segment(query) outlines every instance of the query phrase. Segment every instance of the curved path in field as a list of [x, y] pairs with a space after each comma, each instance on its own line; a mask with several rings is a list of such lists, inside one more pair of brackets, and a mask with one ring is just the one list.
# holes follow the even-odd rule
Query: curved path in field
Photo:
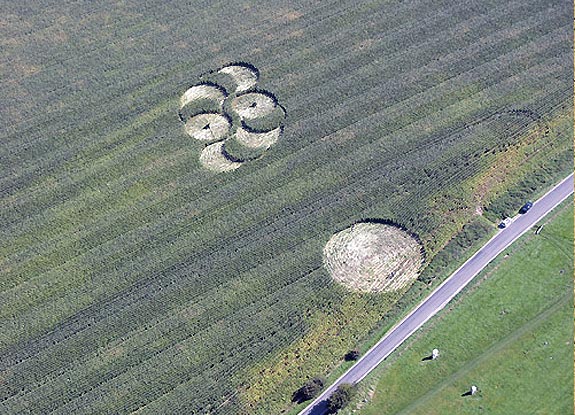
[[500, 231], [445, 281], [437, 288], [405, 318], [395, 326], [351, 368], [298, 415], [325, 415], [327, 407], [326, 400], [341, 383], [356, 383], [360, 381], [426, 322], [449, 303], [478, 273], [498, 255], [564, 200], [574, 192], [574, 181], [572, 173], [546, 194], [533, 204], [532, 208], [525, 214], [516, 216], [511, 224], [505, 229]]

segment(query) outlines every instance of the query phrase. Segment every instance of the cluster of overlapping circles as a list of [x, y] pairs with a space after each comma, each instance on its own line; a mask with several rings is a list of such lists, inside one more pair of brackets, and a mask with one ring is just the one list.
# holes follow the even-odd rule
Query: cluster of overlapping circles
[[185, 130], [188, 135], [206, 145], [200, 155], [200, 162], [206, 168], [213, 171], [232, 171], [249, 161], [262, 157], [265, 151], [277, 142], [282, 133], [286, 112], [272, 93], [257, 88], [259, 72], [255, 66], [245, 63], [234, 63], [203, 75], [198, 82], [187, 89], [181, 97], [179, 116], [185, 126]]

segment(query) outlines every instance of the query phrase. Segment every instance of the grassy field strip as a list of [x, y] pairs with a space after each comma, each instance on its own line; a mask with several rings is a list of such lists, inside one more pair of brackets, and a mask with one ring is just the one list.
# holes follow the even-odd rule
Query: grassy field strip
[[[484, 397], [490, 398], [490, 404], [487, 408], [479, 402], [478, 407], [491, 412], [512, 413], [522, 413], [527, 407], [532, 413], [545, 414], [549, 413], [566, 414], [573, 412], [573, 405], [568, 398], [570, 390], [562, 386], [572, 384], [571, 374], [564, 372], [565, 363], [560, 364], [555, 361], [567, 362], [572, 353], [567, 346], [571, 344], [570, 336], [566, 333], [557, 333], [571, 316], [563, 309], [552, 315], [544, 324], [539, 326], [536, 331], [528, 333], [492, 359], [485, 362], [474, 370], [473, 377], [482, 376], [482, 384], [490, 388], [493, 383], [495, 389], [480, 394]], [[523, 394], [522, 399], [513, 399], [520, 395], [526, 384], [525, 380], [532, 384], [527, 388], [539, 391], [545, 390], [546, 394], [535, 393]], [[458, 386], [452, 386], [449, 390], [463, 389], [465, 384], [473, 380], [467, 375], [467, 382], [458, 381]], [[550, 348], [535, 341], [539, 338], [545, 338], [556, 347]], [[559, 388], [552, 376], [562, 372], [561, 379], [564, 383]], [[513, 359], [517, 359], [517, 355], [522, 362], [512, 367], [504, 367]], [[439, 414], [451, 411], [433, 403], [434, 408], [439, 406], [438, 410]], [[423, 414], [429, 414], [428, 410], [422, 408], [415, 413]], [[493, 372], [498, 376], [490, 383], [489, 375]], [[533, 348], [528, 353], [525, 349], [529, 347]], [[523, 358], [527, 353], [531, 359]], [[502, 380], [502, 384], [496, 384], [497, 380]], [[455, 409], [459, 414], [463, 411]], [[499, 372], [502, 367], [505, 371]]]
[[547, 323], [551, 316], [562, 310], [566, 306], [572, 302], [572, 294], [570, 293], [558, 299], [554, 304], [550, 306], [524, 325], [505, 337], [499, 340], [477, 357], [463, 365], [460, 370], [451, 375], [428, 391], [426, 394], [416, 400], [409, 406], [397, 413], [397, 415], [403, 415], [412, 414], [415, 409], [420, 408], [429, 403], [430, 399], [447, 386], [465, 377], [467, 373], [491, 359], [530, 332], [541, 327], [542, 323]]
[[[525, 157], [524, 162], [527, 163], [540, 163], [542, 158], [547, 155], [557, 154], [558, 149], [552, 146], [557, 143], [551, 139], [546, 142], [547, 143], [538, 144], [537, 150], [530, 153]], [[516, 173], [517, 180], [516, 183], [518, 183], [522, 180], [528, 179], [530, 173], [523, 171]], [[571, 170], [569, 169], [558, 177], [565, 177]], [[510, 212], [499, 216], [510, 216], [514, 211]], [[567, 117], [563, 117], [563, 123], [565, 127], [566, 125]], [[538, 198], [542, 193], [538, 193], [534, 199]], [[560, 135], [558, 131], [556, 136]]]

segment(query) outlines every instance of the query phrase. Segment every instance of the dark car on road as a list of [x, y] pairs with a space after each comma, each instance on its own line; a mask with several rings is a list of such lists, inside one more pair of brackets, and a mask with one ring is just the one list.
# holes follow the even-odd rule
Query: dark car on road
[[529, 201], [523, 205], [519, 211], [520, 214], [524, 214], [528, 212], [531, 208], [533, 205], [534, 204], [530, 201]]
[[500, 222], [498, 226], [499, 229], [505, 229], [512, 221], [512, 219], [510, 218], [506, 218]]

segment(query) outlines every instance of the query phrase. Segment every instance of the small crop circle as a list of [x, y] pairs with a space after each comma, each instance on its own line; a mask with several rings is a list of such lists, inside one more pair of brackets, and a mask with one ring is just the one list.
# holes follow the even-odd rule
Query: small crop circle
[[366, 222], [361, 222], [333, 235], [327, 243], [324, 249], [324, 265], [334, 280], [352, 291], [365, 292], [392, 292], [400, 290], [411, 284], [417, 277], [423, 260], [422, 247], [415, 237], [396, 226], [389, 224]]
[[259, 70], [254, 66], [249, 64], [243, 63], [233, 64], [225, 66], [218, 71], [218, 73], [226, 74], [231, 76], [236, 84], [235, 92], [238, 93], [249, 90], [255, 87], [259, 78]]
[[187, 105], [195, 101], [202, 100], [213, 100], [219, 103], [221, 107], [227, 95], [226, 91], [220, 87], [216, 84], [206, 83], [199, 83], [201, 84], [194, 85], [184, 92], [180, 100], [180, 109]]
[[281, 128], [277, 128], [268, 132], [258, 133], [251, 132], [244, 128], [241, 127], [236, 130], [235, 139], [243, 145], [248, 148], [261, 148], [263, 147], [268, 148], [277, 142], [281, 133]]
[[223, 156], [223, 142], [217, 142], [204, 148], [200, 155], [200, 160], [201, 164], [210, 170], [215, 171], [219, 171], [223, 172], [235, 170], [240, 167], [242, 163], [234, 162]]
[[207, 169], [220, 172], [235, 170], [248, 161], [262, 157], [265, 152], [278, 141], [283, 131], [283, 122], [286, 114], [274, 95], [267, 91], [256, 89], [259, 78], [259, 72], [255, 66], [244, 63], [235, 63], [203, 75], [200, 82], [188, 88], [180, 98], [179, 118], [184, 123], [186, 132], [190, 137], [207, 144], [200, 156], [200, 163]]
[[220, 114], [214, 113], [203, 113], [190, 117], [185, 124], [185, 129], [187, 134], [196, 139], [202, 141], [220, 141], [226, 137], [231, 127], [231, 123], [228, 118]]
[[231, 104], [232, 109], [243, 119], [249, 120], [271, 114], [277, 106], [277, 104], [274, 98], [266, 94], [259, 92], [252, 92], [236, 96], [232, 101]]

